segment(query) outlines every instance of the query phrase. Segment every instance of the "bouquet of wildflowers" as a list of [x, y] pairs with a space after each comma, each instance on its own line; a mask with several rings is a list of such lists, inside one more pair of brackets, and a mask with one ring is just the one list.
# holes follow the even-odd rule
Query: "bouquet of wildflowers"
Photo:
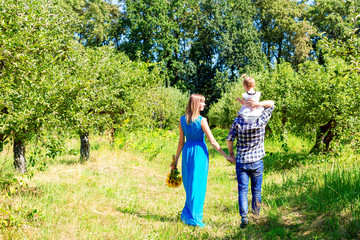
[[177, 162], [174, 154], [172, 157], [172, 162], [170, 166], [175, 167], [174, 169], [171, 169], [171, 171], [168, 175], [166, 181], [167, 186], [170, 187], [175, 187], [173, 188], [180, 186], [182, 183], [182, 176], [181, 178], [180, 173], [176, 167], [177, 166]]

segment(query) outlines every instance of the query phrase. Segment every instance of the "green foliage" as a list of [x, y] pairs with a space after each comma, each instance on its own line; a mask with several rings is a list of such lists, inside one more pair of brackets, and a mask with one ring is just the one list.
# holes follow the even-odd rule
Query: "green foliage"
[[315, 26], [316, 26], [317, 30], [323, 34], [327, 37], [331, 39], [336, 39], [341, 40], [346, 39], [351, 28], [349, 15], [351, 7], [354, 3], [351, 3], [351, 1], [333, 0], [317, 0], [315, 4], [310, 6], [306, 14], [307, 19]]
[[291, 98], [295, 93], [293, 88], [294, 84], [298, 81], [298, 76], [292, 67], [290, 63], [285, 62], [281, 64], [277, 64], [273, 70], [264, 73], [258, 77], [259, 87], [262, 93], [260, 97], [264, 100], [271, 99], [275, 101], [276, 109], [272, 114], [272, 118], [270, 124], [271, 130], [275, 133], [282, 135], [286, 137], [287, 130], [291, 130], [295, 128], [295, 124], [292, 120], [293, 116], [289, 111], [295, 98]]
[[[324, 62], [324, 56], [329, 53], [336, 56], [341, 55], [352, 60], [360, 54], [353, 54], [354, 51], [358, 51], [356, 46], [353, 41], [355, 36], [358, 35], [359, 20], [357, 16], [360, 8], [359, 1], [323, 0], [318, 0], [314, 5], [310, 6], [305, 16], [315, 29], [310, 33], [314, 43], [315, 56], [322, 65]], [[353, 42], [349, 46], [349, 42]]]
[[142, 108], [143, 115], [152, 120], [153, 121], [145, 120], [148, 122], [145, 126], [156, 128], [174, 129], [178, 127], [179, 123], [180, 116], [185, 115], [185, 109], [187, 105], [189, 97], [188, 94], [183, 94], [177, 89], [169, 87], [170, 88], [160, 87], [155, 91], [151, 92], [147, 92], [142, 101], [140, 101], [143, 105], [143, 110]]
[[57, 7], [48, 2], [40, 0], [33, 1], [27, 0], [19, 1], [2, 1], [1, 4], [2, 13], [0, 17], [0, 39], [2, 47], [0, 54], [1, 68], [0, 91], [1, 106], [2, 110], [0, 117], [0, 134], [7, 136], [14, 134], [24, 139], [28, 138], [28, 134], [40, 129], [62, 105], [59, 96], [63, 94], [64, 88], [69, 87], [70, 83], [59, 74], [62, 63], [68, 61], [68, 56], [71, 51], [71, 23], [72, 19], [64, 12]]
[[[57, 6], [39, 1], [25, 1], [19, 2], [8, 1], [2, 5], [4, 13], [1, 17], [1, 38], [3, 50], [0, 58], [2, 72], [0, 86], [1, 125], [0, 134], [2, 146], [6, 138], [16, 136], [24, 140], [29, 139], [35, 134], [44, 138], [48, 137], [41, 135], [43, 131], [47, 132], [54, 131], [50, 136], [87, 131], [122, 128], [126, 120], [126, 126], [130, 129], [145, 125], [150, 126], [162, 124], [167, 127], [173, 127], [172, 114], [178, 114], [177, 102], [183, 102], [182, 94], [172, 91], [166, 104], [171, 104], [171, 111], [163, 114], [166, 108], [155, 106], [163, 103], [164, 97], [153, 98], [152, 94], [156, 92], [160, 95], [167, 96], [170, 92], [163, 93], [161, 86], [163, 82], [159, 69], [155, 64], [131, 61], [123, 54], [119, 53], [112, 47], [106, 46], [94, 49], [87, 49], [73, 41], [74, 22], [69, 13]], [[45, 155], [53, 158], [61, 152], [62, 141], [49, 141]], [[151, 108], [160, 111], [162, 116], [158, 119], [154, 119], [148, 112]], [[34, 165], [38, 154], [33, 154], [30, 163]], [[24, 8], [22, 14], [15, 14], [19, 7]], [[176, 99], [169, 98], [174, 92]], [[32, 7], [26, 8], [28, 2]]]
[[[341, 3], [346, 5], [342, 7], [346, 13], [342, 13], [342, 15], [346, 15], [344, 22], [343, 20], [344, 16], [332, 17], [336, 19], [338, 24], [334, 23], [330, 26], [337, 28], [341, 28], [341, 30], [333, 30], [332, 32], [335, 36], [329, 34], [322, 36], [317, 35], [320, 39], [318, 46], [321, 50], [323, 55], [327, 55], [336, 58], [340, 58], [344, 60], [353, 67], [352, 71], [356, 71], [359, 72], [360, 60], [360, 40], [359, 33], [360, 19], [358, 14], [360, 7], [360, 3], [348, 1]], [[330, 15], [336, 15], [336, 13], [332, 13]], [[338, 36], [335, 34], [340, 34]], [[337, 26], [341, 25], [342, 27]]]
[[133, 1], [125, 2], [126, 8], [125, 14], [121, 19], [120, 23], [126, 30], [125, 41], [120, 45], [120, 49], [125, 51], [133, 61], [138, 59], [148, 62], [162, 62], [166, 74], [171, 86], [176, 86], [181, 89], [203, 94], [210, 104], [218, 99], [226, 83], [236, 78], [237, 72], [246, 69], [258, 69], [262, 67], [264, 59], [253, 22], [253, 9], [250, 1], [246, 0], [238, 1], [214, 1], [210, 0], [197, 2], [193, 1], [165, 1], [161, 0], [153, 1]]
[[191, 22], [191, 43], [189, 51], [189, 62], [194, 63], [194, 74], [185, 77], [190, 84], [188, 89], [192, 92], [202, 93], [206, 98], [209, 106], [218, 100], [229, 82], [235, 81], [239, 73], [245, 70], [257, 70], [263, 67], [264, 59], [260, 49], [261, 48], [257, 33], [253, 24], [254, 9], [250, 1], [246, 0], [238, 1], [216, 1], [208, 0], [197, 3]]
[[74, 57], [74, 61], [78, 66], [75, 68], [76, 74], [73, 75], [74, 81], [79, 82], [75, 100], [64, 118], [70, 127], [75, 131], [87, 131], [99, 128], [103, 130], [107, 128], [118, 128], [124, 125], [124, 120], [128, 121], [127, 126], [134, 127], [147, 120], [142, 113], [143, 109], [139, 109], [139, 102], [150, 102], [151, 100], [145, 98], [146, 92], [154, 91], [161, 86], [162, 81], [157, 67], [153, 64], [130, 61], [124, 54], [118, 53], [113, 48], [106, 46], [95, 49], [82, 49], [79, 45], [79, 50]]
[[[165, 149], [173, 147], [176, 145], [175, 139], [177, 136], [173, 133], [164, 130], [158, 129], [154, 130], [148, 129], [139, 130], [129, 133], [121, 132], [116, 136], [115, 145], [116, 148], [133, 151], [137, 153], [145, 154], [145, 158], [151, 161], [158, 158], [160, 153], [163, 152], [162, 149], [165, 148]], [[168, 157], [170, 163], [170, 154]], [[173, 145], [168, 146], [169, 143]]]
[[[332, 121], [337, 122], [329, 127], [332, 132], [336, 132], [335, 138], [345, 140], [349, 141], [360, 127], [359, 118], [359, 98], [357, 93], [360, 89], [359, 76], [356, 72], [350, 70], [353, 67], [340, 58], [333, 58], [327, 57], [325, 67], [314, 61], [308, 61], [303, 64], [299, 65], [299, 71], [295, 72], [289, 63], [278, 64], [272, 71], [253, 75], [262, 94], [261, 100], [266, 100], [270, 99], [274, 100], [276, 106], [269, 124], [270, 129], [274, 134], [286, 136], [288, 131], [304, 136], [312, 137], [314, 131]], [[229, 127], [233, 119], [240, 107], [236, 102], [235, 98], [241, 96], [242, 88], [241, 83], [237, 83], [232, 86], [215, 105], [212, 106], [209, 113], [209, 117], [212, 125], [225, 127]], [[330, 143], [334, 138], [331, 138]]]
[[[256, 8], [252, 2], [253, 1], [223, 0], [218, 3], [214, 9], [214, 28], [217, 32], [218, 36], [214, 37], [220, 41], [215, 46], [215, 52], [220, 55], [215, 64], [218, 66], [217, 70], [221, 72], [227, 72], [230, 79], [234, 81], [240, 72], [256, 71], [264, 68], [265, 56], [261, 50], [260, 36], [261, 34], [254, 25], [254, 23]], [[211, 4], [215, 4], [212, 1]]]
[[[172, 3], [162, 0], [151, 1], [145, 0], [143, 1], [132, 1], [126, 2], [126, 13], [122, 18], [120, 23], [127, 31], [127, 35], [128, 41], [123, 43], [121, 47], [129, 56], [133, 60], [137, 60], [137, 56], [139, 55], [141, 61], [153, 61], [158, 57], [162, 60], [167, 60], [162, 57], [169, 57], [178, 49], [177, 42], [179, 40], [174, 38], [174, 34], [179, 34], [179, 31], [173, 18], [174, 13], [171, 12], [170, 5]], [[170, 54], [170, 56], [163, 56], [164, 53], [166, 55]], [[175, 31], [172, 33], [172, 28]], [[177, 45], [173, 45], [174, 42]]]
[[236, 101], [236, 97], [239, 97], [243, 91], [242, 83], [236, 82], [229, 85], [228, 91], [224, 93], [217, 103], [211, 105], [208, 115], [209, 120], [209, 124], [225, 128], [230, 128], [231, 125], [239, 110], [241, 109], [241, 104]]
[[30, 187], [26, 178], [16, 177], [16, 176], [5, 178], [2, 176], [0, 176], [0, 194], [1, 198], [0, 205], [0, 232], [4, 232], [4, 229], [21, 228], [26, 222], [31, 223], [36, 223], [41, 222], [41, 217], [38, 212], [37, 208], [32, 208], [28, 206], [24, 206], [20, 207], [16, 206], [12, 200], [13, 197], [30, 195], [35, 197], [41, 194], [38, 188], [34, 187]]
[[310, 29], [303, 16], [307, 5], [303, 4], [304, 3], [299, 4], [298, 1], [290, 0], [275, 0], [265, 1], [260, 0], [254, 1], [257, 11], [256, 18], [257, 26], [259, 27], [261, 36], [261, 41], [263, 44], [263, 51], [266, 55], [269, 63], [273, 62], [280, 63], [283, 61], [291, 62], [294, 66], [306, 60], [312, 48], [309, 33]]
[[338, 133], [339, 137], [347, 137], [351, 135], [359, 129], [359, 123], [357, 119], [359, 115], [359, 101], [356, 100], [359, 89], [359, 75], [349, 72], [350, 66], [344, 61], [338, 58], [332, 59], [328, 58], [325, 67], [313, 62], [308, 62], [300, 67], [299, 76], [299, 81], [296, 82], [293, 87], [294, 90], [291, 113], [295, 121], [301, 124], [300, 126], [304, 129], [313, 129], [328, 122], [332, 119], [336, 119], [336, 125], [334, 127]]
[[118, 29], [117, 20], [121, 14], [119, 9], [117, 5], [112, 4], [107, 1], [99, 0], [57, 0], [54, 4], [61, 6], [67, 12], [72, 16], [76, 17], [76, 21], [73, 25], [79, 42], [87, 46], [94, 47], [99, 47], [103, 45], [108, 45], [113, 39], [118, 37], [114, 32], [122, 30]]

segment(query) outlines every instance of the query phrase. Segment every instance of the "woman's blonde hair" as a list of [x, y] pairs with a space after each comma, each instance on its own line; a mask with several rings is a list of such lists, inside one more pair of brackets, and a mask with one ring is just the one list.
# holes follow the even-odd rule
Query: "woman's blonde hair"
[[200, 115], [200, 103], [205, 101], [205, 97], [203, 95], [197, 94], [192, 94], [190, 97], [188, 104], [186, 108], [186, 112], [185, 114], [187, 123], [194, 122]]
[[244, 78], [243, 83], [243, 85], [249, 88], [254, 88], [255, 86], [255, 82], [254, 78], [251, 77], [246, 74], [244, 74], [240, 77]]

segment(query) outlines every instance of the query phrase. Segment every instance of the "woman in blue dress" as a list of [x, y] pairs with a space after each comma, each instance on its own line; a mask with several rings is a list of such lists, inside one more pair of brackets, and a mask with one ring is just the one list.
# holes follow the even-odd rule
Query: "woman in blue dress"
[[204, 96], [197, 94], [192, 94], [189, 100], [186, 110], [186, 114], [181, 117], [179, 127], [180, 134], [176, 157], [176, 164], [182, 150], [182, 173], [183, 183], [186, 194], [186, 200], [184, 208], [181, 215], [181, 219], [185, 224], [202, 227], [206, 225], [202, 222], [203, 216], [203, 207], [205, 199], [209, 162], [209, 156], [207, 147], [205, 143], [205, 134], [211, 144], [211, 145], [231, 163], [235, 164], [235, 159], [229, 156], [222, 150], [220, 146], [214, 138], [209, 127], [207, 120], [200, 115], [200, 111], [204, 110], [205, 104], [205, 100]]

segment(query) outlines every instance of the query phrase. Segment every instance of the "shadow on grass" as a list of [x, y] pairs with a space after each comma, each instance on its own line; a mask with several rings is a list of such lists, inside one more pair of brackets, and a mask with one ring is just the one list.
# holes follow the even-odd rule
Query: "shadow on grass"
[[134, 216], [150, 220], [164, 222], [177, 222], [181, 221], [180, 216], [180, 215], [175, 216], [171, 217], [164, 215], [148, 213], [140, 212], [133, 209], [117, 207], [116, 210], [120, 212], [125, 214], [129, 214]]
[[[278, 151], [280, 152], [266, 152], [266, 156], [263, 158], [264, 164], [264, 171], [267, 172], [286, 170], [289, 170], [297, 167], [301, 165], [309, 162], [313, 162], [320, 158], [323, 159], [320, 155], [312, 155], [307, 152], [298, 152], [300, 153]], [[217, 156], [222, 157], [213, 147], [209, 147], [208, 151], [210, 156], [208, 157], [213, 158]], [[227, 155], [228, 155], [228, 148], [222, 148]]]
[[57, 162], [60, 164], [72, 165], [82, 163], [82, 161], [81, 161], [79, 156], [71, 156], [73, 157], [68, 157], [59, 159]]
[[249, 224], [246, 228], [242, 229], [238, 225], [238, 228], [234, 229], [233, 232], [221, 238], [208, 238], [211, 239], [237, 240], [240, 239], [306, 239], [306, 237], [304, 238], [299, 237], [298, 231], [299, 231], [299, 223], [286, 223], [281, 220], [278, 216], [267, 216], [266, 218], [264, 217], [250, 220]]
[[[301, 225], [305, 218], [301, 216], [300, 218], [294, 220], [288, 217], [284, 217], [280, 214], [282, 213], [276, 214], [271, 213], [266, 215], [260, 215], [260, 216], [249, 213], [249, 217], [250, 221], [248, 226], [242, 230], [240, 227], [241, 218], [238, 212], [238, 203], [233, 203], [235, 204], [230, 204], [218, 206], [218, 208], [227, 213], [232, 214], [237, 214], [239, 219], [237, 227], [232, 229], [231, 233], [222, 238], [208, 238], [211, 239], [306, 239], [306, 237], [302, 238], [301, 235]], [[223, 224], [218, 224], [214, 222], [210, 224], [216, 228], [224, 228]]]
[[267, 152], [265, 157], [263, 158], [264, 164], [264, 171], [267, 172], [286, 170], [289, 170], [297, 167], [309, 161], [309, 153], [305, 152], [297, 153], [275, 152]]
[[[324, 213], [333, 208], [336, 212], [340, 211], [334, 209], [340, 209], [349, 205], [349, 203], [357, 203], [357, 205], [360, 209], [359, 198], [360, 200], [360, 167], [356, 165], [344, 167], [338, 166], [327, 166], [324, 163], [311, 171], [300, 171], [296, 174], [290, 175], [283, 179], [281, 184], [273, 184], [267, 189], [272, 195], [276, 195], [275, 201], [278, 207], [285, 203], [296, 204], [305, 203], [307, 207], [311, 210], [319, 211]], [[294, 193], [292, 194], [285, 194], [288, 189], [293, 189]]]
[[[360, 225], [360, 205], [359, 201], [360, 197], [360, 167], [355, 164], [353, 166], [347, 165], [346, 167], [335, 165], [327, 166], [327, 164], [321, 164], [311, 170], [307, 171], [300, 171], [283, 179], [281, 184], [273, 184], [270, 186], [263, 186], [269, 194], [269, 198], [275, 196], [271, 202], [272, 208], [278, 208], [284, 206], [303, 206], [302, 214], [308, 216], [305, 221], [307, 231], [313, 231], [321, 237], [328, 239], [339, 239], [343, 238], [352, 239], [359, 239], [360, 233], [359, 229]], [[288, 194], [290, 188], [292, 193]]]
[[225, 239], [229, 240], [236, 239], [360, 239], [360, 234], [359, 230], [360, 224], [360, 219], [351, 219], [341, 226], [330, 222], [330, 219], [325, 220], [318, 222], [308, 216], [303, 215], [302, 217], [292, 219], [286, 216], [269, 214], [267, 216], [256, 219], [252, 219], [247, 227], [243, 229], [237, 228], [233, 232], [222, 238], [208, 238], [211, 239]]

